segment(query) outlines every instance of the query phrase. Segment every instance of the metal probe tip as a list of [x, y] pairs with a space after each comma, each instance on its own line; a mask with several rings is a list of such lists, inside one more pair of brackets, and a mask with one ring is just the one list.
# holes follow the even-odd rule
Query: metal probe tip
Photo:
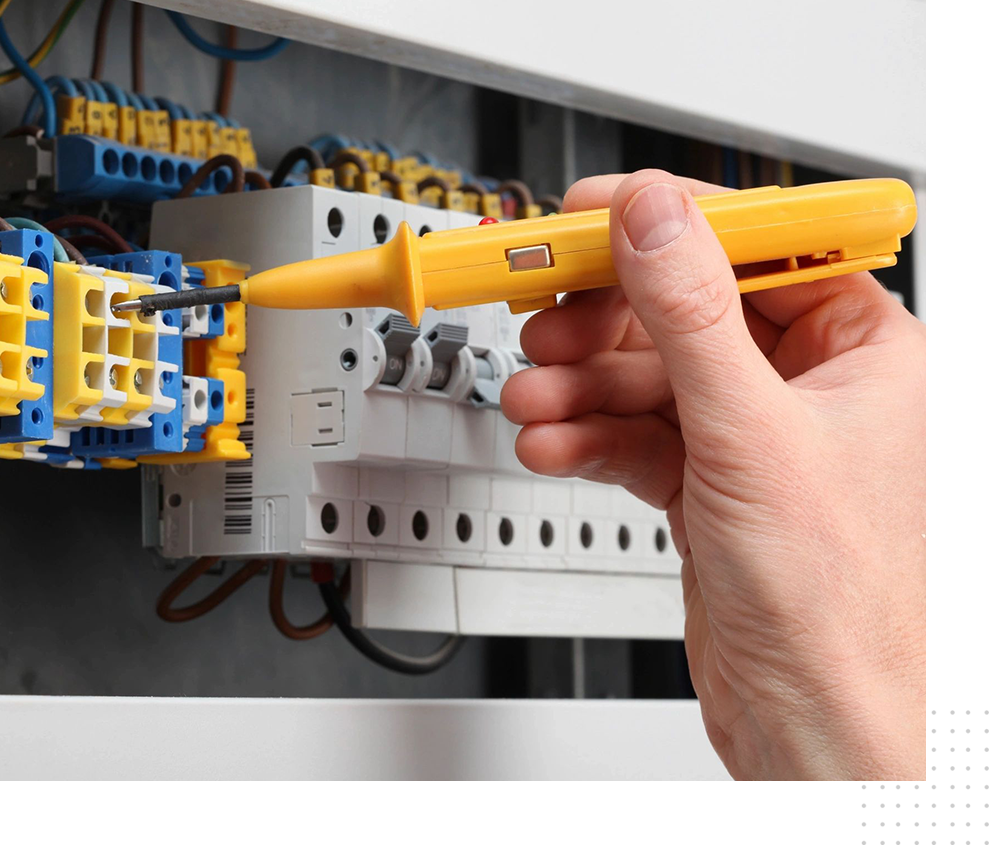
[[136, 299], [115, 303], [111, 303], [111, 310], [117, 312], [137, 311], [141, 310], [143, 306], [140, 299]]

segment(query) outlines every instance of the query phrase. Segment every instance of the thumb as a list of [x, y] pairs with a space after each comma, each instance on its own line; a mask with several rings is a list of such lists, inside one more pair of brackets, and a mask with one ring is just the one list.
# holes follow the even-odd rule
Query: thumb
[[[627, 177], [614, 192], [611, 208], [611, 241], [613, 262], [628, 301], [657, 348], [667, 370], [686, 440], [691, 422], [703, 422], [706, 430], [752, 430], [743, 423], [764, 424], [767, 410], [779, 409], [786, 387], [756, 345], [748, 331], [733, 270], [715, 234], [691, 196], [664, 171], [645, 170]], [[710, 425], [723, 420], [728, 426]]]

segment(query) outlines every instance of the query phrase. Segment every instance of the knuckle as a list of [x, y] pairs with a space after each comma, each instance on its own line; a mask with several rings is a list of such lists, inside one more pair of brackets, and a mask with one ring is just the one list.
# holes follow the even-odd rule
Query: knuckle
[[692, 266], [663, 274], [663, 278], [654, 279], [650, 286], [647, 304], [664, 322], [674, 334], [693, 334], [719, 324], [734, 304], [734, 284], [729, 285], [723, 270]]

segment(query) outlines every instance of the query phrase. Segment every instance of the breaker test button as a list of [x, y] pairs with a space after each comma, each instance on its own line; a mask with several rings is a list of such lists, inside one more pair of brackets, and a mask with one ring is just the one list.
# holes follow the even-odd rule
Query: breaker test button
[[547, 268], [552, 266], [552, 257], [548, 243], [534, 246], [522, 247], [508, 250], [507, 255], [509, 263], [509, 269], [513, 272]]

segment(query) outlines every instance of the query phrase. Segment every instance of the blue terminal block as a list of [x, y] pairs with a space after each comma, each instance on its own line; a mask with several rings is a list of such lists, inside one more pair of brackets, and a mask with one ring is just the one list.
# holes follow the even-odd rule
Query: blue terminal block
[[[183, 334], [186, 339], [211, 339], [223, 336], [225, 329], [225, 309], [222, 304], [215, 304], [207, 308], [201, 305], [196, 309], [201, 308], [205, 309], [205, 320], [200, 320], [196, 314], [188, 312], [183, 312]], [[185, 285], [190, 288], [202, 288], [206, 274], [200, 267], [186, 267], [188, 275], [185, 281]], [[191, 322], [195, 316], [195, 326], [186, 324]]]
[[31, 380], [44, 386], [44, 394], [35, 401], [21, 400], [19, 407], [20, 413], [12, 416], [0, 416], [0, 443], [9, 443], [52, 439], [54, 429], [52, 403], [54, 362], [52, 357], [53, 345], [53, 318], [54, 286], [52, 282], [53, 264], [53, 236], [48, 233], [30, 230], [0, 231], [0, 253], [22, 258], [25, 265], [42, 270], [47, 276], [47, 283], [32, 285], [31, 300], [33, 307], [48, 314], [48, 320], [30, 320], [26, 322], [25, 340], [27, 346], [47, 351], [47, 357], [32, 357], [31, 362]]
[[[151, 427], [122, 430], [88, 426], [72, 434], [70, 452], [80, 457], [103, 458], [135, 458], [141, 455], [183, 451], [182, 414], [183, 343], [180, 331], [170, 335], [159, 334], [158, 359], [178, 366], [177, 372], [164, 372], [161, 377], [160, 389], [163, 395], [175, 400], [174, 409], [165, 413], [157, 412], [150, 416]], [[180, 255], [158, 250], [92, 257], [90, 263], [121, 272], [144, 274], [153, 278], [153, 283], [179, 291], [182, 264]], [[165, 325], [181, 328], [181, 312], [178, 308], [160, 312]]]
[[[101, 137], [82, 135], [60, 135], [55, 138], [55, 191], [60, 198], [82, 200], [117, 200], [138, 204], [149, 204], [159, 200], [173, 197], [204, 162], [199, 159], [128, 146]], [[207, 196], [221, 193], [230, 183], [231, 175], [227, 168], [219, 168], [211, 174], [192, 196]]]
[[186, 452], [197, 452], [202, 450], [205, 444], [204, 436], [207, 428], [222, 423], [224, 419], [224, 382], [219, 379], [207, 378], [208, 387], [207, 418], [204, 424], [190, 427], [187, 435]]

